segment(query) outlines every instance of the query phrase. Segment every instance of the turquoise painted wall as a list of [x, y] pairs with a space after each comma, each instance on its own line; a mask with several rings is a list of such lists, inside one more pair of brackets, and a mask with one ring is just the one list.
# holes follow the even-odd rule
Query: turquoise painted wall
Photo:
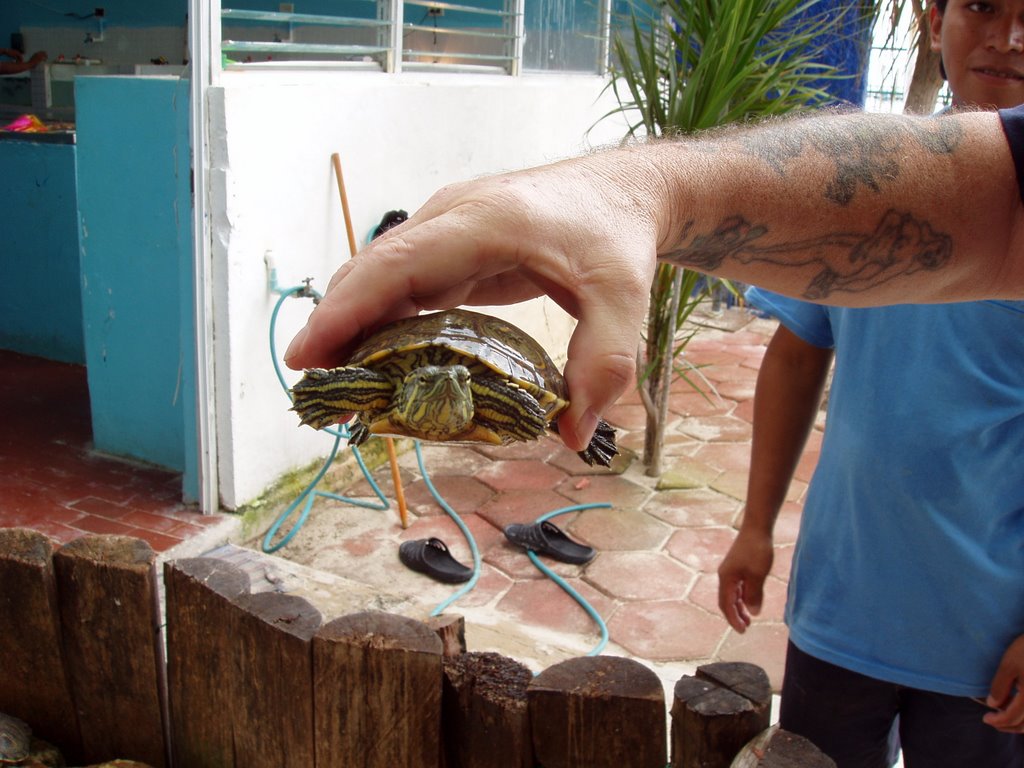
[[181, 25], [188, 10], [188, 0], [62, 0], [58, 2], [40, 2], [36, 0], [1, 0], [0, 9], [0, 46], [6, 47], [9, 41], [9, 33], [17, 31], [21, 25], [34, 26], [67, 26], [80, 23], [84, 26], [94, 23], [76, 19], [76, 16], [89, 16], [97, 6], [104, 8], [108, 23], [123, 26]]
[[133, 457], [183, 472], [186, 497], [195, 498], [198, 488], [196, 470], [194, 349], [189, 125], [189, 85], [188, 80], [114, 77], [89, 77], [76, 80], [78, 147], [77, 160], [85, 346], [95, 445], [101, 451]]
[[71, 144], [49, 144], [0, 139], [0, 161], [5, 183], [5, 202], [0, 208], [0, 232], [3, 236], [0, 246], [0, 269], [8, 286], [0, 305], [0, 347], [53, 360], [79, 364], [85, 361], [82, 329], [75, 177], [75, 146]]

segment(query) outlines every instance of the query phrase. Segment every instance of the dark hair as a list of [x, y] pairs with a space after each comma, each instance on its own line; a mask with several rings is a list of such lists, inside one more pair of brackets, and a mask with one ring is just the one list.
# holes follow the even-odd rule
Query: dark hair
[[935, 4], [938, 9], [939, 13], [944, 13], [948, 2], [948, 0], [935, 0]]

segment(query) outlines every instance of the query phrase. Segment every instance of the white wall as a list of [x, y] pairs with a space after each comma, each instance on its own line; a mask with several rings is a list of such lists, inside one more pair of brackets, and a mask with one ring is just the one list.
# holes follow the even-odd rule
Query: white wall
[[[614, 97], [601, 93], [605, 80], [590, 76], [386, 75], [372, 72], [228, 72], [211, 92], [211, 186], [213, 230], [218, 436], [222, 504], [231, 509], [255, 498], [281, 474], [329, 452], [332, 438], [299, 426], [273, 373], [267, 338], [271, 312], [277, 297], [269, 292], [264, 254], [272, 252], [281, 285], [292, 286], [308, 276], [322, 292], [331, 274], [349, 254], [330, 154], [340, 152], [357, 240], [362, 242], [386, 210], [401, 208], [414, 212], [439, 186], [465, 178], [547, 162], [619, 140], [625, 131], [621, 120], [597, 120], [614, 106]], [[556, 306], [545, 302], [539, 306], [513, 308], [502, 314], [536, 335], [556, 357], [562, 354], [573, 322]], [[281, 312], [277, 336], [281, 352], [313, 306], [310, 300], [289, 299]]]

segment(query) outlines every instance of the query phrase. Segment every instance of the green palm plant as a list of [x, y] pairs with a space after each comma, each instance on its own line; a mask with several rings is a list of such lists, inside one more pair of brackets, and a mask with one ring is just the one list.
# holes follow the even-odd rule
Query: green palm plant
[[[869, 24], [877, 7], [875, 2], [852, 3], [822, 11], [818, 0], [632, 0], [631, 13], [614, 37], [610, 85], [619, 103], [607, 116], [623, 114], [629, 126], [625, 139], [680, 136], [724, 125], [791, 113], [831, 99], [825, 88], [827, 81], [838, 76], [834, 67], [824, 63], [823, 50], [829, 39], [834, 40], [840, 14], [857, 13]], [[652, 287], [638, 383], [648, 413], [644, 457], [648, 475], [659, 476], [670, 385], [679, 376], [703, 393], [703, 389], [690, 377], [682, 353], [693, 334], [678, 333], [689, 316], [713, 289], [735, 290], [730, 284], [670, 265], [659, 265]]]

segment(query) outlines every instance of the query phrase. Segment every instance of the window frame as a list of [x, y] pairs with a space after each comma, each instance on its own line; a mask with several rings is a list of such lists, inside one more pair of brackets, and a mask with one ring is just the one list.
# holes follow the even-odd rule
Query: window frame
[[[376, 45], [304, 43], [283, 39], [268, 41], [226, 39], [220, 34], [220, 67], [226, 71], [262, 69], [367, 70], [391, 74], [406, 72], [439, 72], [501, 74], [517, 77], [525, 73], [547, 75], [565, 74], [605, 76], [609, 69], [611, 17], [612, 0], [598, 0], [598, 27], [595, 31], [599, 41], [597, 60], [592, 70], [525, 69], [523, 65], [525, 30], [525, 0], [503, 0], [503, 8], [499, 11], [439, 0], [366, 0], [376, 5], [375, 18], [292, 13], [281, 11], [257, 11], [223, 8], [220, 0], [213, 0], [211, 12], [217, 18], [219, 30], [233, 22], [261, 22], [287, 25], [290, 37], [294, 25], [332, 27], [349, 29], [366, 28], [377, 30]], [[416, 60], [432, 52], [405, 48], [404, 36], [412, 32], [427, 32], [439, 35], [504, 40], [502, 54], [446, 53], [442, 57], [462, 61], [435, 63]], [[503, 21], [500, 31], [476, 31], [405, 22], [405, 5], [492, 17], [500, 16]], [[361, 60], [311, 59], [274, 60], [274, 54], [357, 57]], [[231, 53], [269, 57], [264, 61], [239, 61], [228, 58]]]

